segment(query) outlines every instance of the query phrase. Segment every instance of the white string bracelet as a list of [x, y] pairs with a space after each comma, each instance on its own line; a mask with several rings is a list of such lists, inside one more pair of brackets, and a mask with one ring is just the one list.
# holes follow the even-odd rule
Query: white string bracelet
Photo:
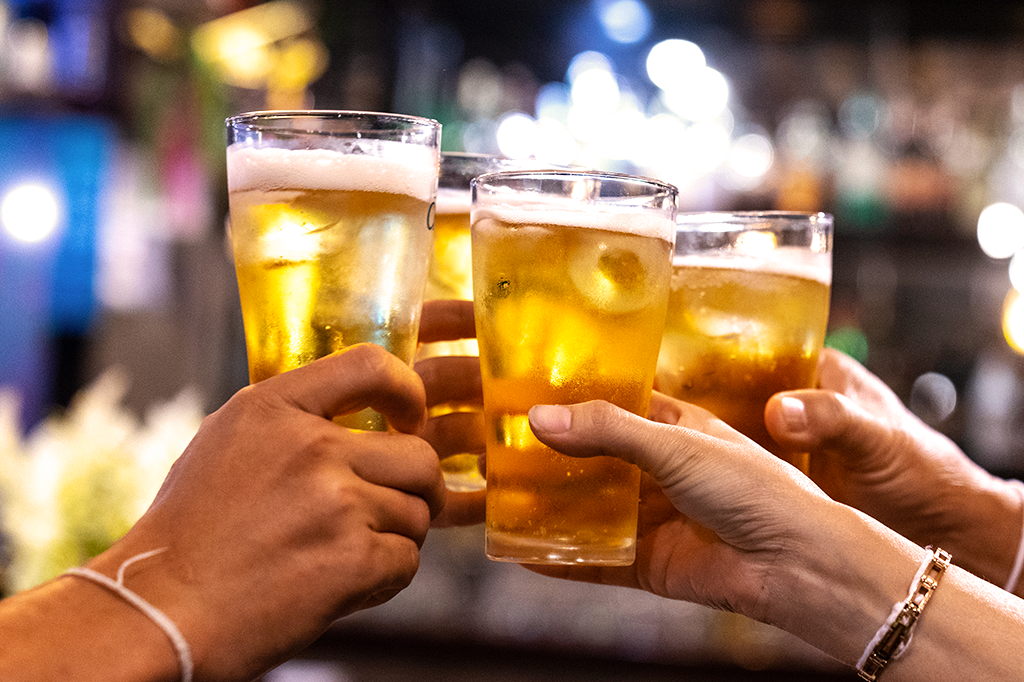
[[[1013, 593], [1019, 580], [1022, 570], [1024, 570], [1024, 521], [1022, 525], [1021, 537], [1013, 566], [1004, 588], [1007, 591]], [[1024, 512], [1024, 484], [1019, 480], [1010, 480], [1009, 482], [1017, 492], [1022, 504], [1022, 512]]]
[[193, 664], [190, 650], [187, 643], [174, 623], [162, 612], [124, 585], [124, 574], [127, 567], [137, 561], [159, 554], [168, 548], [162, 548], [143, 553], [130, 558], [121, 565], [114, 580], [98, 572], [86, 567], [77, 567], [67, 570], [65, 574], [81, 577], [96, 583], [110, 590], [134, 606], [153, 621], [168, 637], [176, 652], [181, 672], [181, 682], [192, 682]]
[[914, 627], [951, 561], [950, 554], [936, 547], [930, 552], [919, 568], [912, 583], [907, 599], [895, 604], [889, 616], [866, 647], [857, 665], [857, 671], [860, 678], [869, 682], [874, 682], [887, 665], [902, 654], [910, 643]]

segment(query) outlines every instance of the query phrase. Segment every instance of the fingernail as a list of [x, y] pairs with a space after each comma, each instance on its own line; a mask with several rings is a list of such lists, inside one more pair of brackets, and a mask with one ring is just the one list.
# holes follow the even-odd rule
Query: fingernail
[[794, 432], [802, 432], [806, 430], [807, 426], [807, 418], [805, 405], [802, 400], [789, 396], [781, 398], [781, 406], [784, 420], [788, 429]]
[[549, 433], [561, 433], [571, 430], [571, 411], [564, 406], [552, 405], [536, 405], [529, 410], [529, 418], [531, 425], [539, 430]]

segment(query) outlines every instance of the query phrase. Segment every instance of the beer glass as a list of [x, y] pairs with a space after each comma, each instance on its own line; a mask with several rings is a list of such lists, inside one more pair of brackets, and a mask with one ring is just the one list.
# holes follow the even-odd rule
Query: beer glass
[[[239, 289], [251, 383], [259, 381], [360, 342], [373, 342], [411, 364], [416, 348], [420, 313], [432, 243], [433, 204], [436, 194], [441, 125], [434, 120], [391, 114], [337, 111], [272, 111], [242, 114], [228, 119], [227, 175], [230, 210], [230, 230]], [[345, 426], [365, 430], [387, 430], [385, 418], [370, 409], [335, 419]]]
[[[766, 400], [779, 391], [813, 387], [828, 320], [831, 277], [832, 216], [823, 213], [739, 212], [686, 214], [678, 215], [668, 318], [658, 364], [656, 384], [659, 391], [705, 408], [776, 455], [782, 455], [763, 424]], [[785, 456], [806, 473], [807, 454]]]
[[[505, 170], [543, 169], [552, 167], [531, 159], [510, 159], [494, 155], [444, 151], [441, 155], [434, 228], [434, 245], [424, 300], [447, 299], [473, 300], [470, 234], [471, 182], [475, 176]], [[448, 489], [463, 492], [483, 489], [487, 485], [478, 467], [478, 455], [474, 453], [459, 453], [441, 459], [441, 466]], [[477, 339], [464, 339], [455, 341], [444, 341], [421, 345], [417, 355], [419, 359], [443, 355], [473, 356], [478, 354]], [[477, 409], [466, 405], [449, 403], [431, 408], [432, 416]]]
[[564, 456], [542, 445], [529, 428], [527, 412], [535, 404], [567, 404], [603, 399], [642, 416], [648, 409], [667, 308], [673, 238], [676, 189], [670, 185], [633, 176], [587, 171], [514, 171], [483, 175], [473, 180], [472, 245], [474, 304], [483, 382], [487, 461], [486, 552], [491, 559], [526, 563], [628, 565], [634, 561], [640, 474], [637, 468], [609, 456], [581, 459]]

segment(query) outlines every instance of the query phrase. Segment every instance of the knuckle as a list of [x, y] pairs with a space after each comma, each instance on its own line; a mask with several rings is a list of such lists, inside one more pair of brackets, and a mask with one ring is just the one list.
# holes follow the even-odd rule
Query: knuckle
[[390, 376], [391, 370], [390, 356], [384, 349], [373, 344], [363, 343], [349, 347], [342, 353], [347, 365], [353, 365], [345, 368], [345, 372], [359, 372], [369, 376]]
[[609, 403], [604, 401], [594, 401], [588, 405], [587, 417], [591, 428], [600, 431], [604, 431], [613, 426], [616, 422], [618, 418], [618, 409]]

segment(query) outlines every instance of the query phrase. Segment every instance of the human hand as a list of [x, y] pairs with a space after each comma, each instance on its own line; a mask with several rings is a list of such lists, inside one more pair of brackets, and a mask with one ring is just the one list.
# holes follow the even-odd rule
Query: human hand
[[669, 598], [684, 600], [738, 613], [780, 627], [845, 662], [852, 665], [894, 602], [906, 596], [906, 586], [923, 551], [864, 515], [829, 498], [804, 475], [700, 408], [654, 393], [649, 421], [601, 401], [569, 406], [537, 406], [529, 413], [532, 430], [543, 443], [567, 455], [581, 457], [609, 455], [634, 463], [645, 472], [641, 498], [636, 561], [629, 567], [527, 565], [530, 570], [553, 577], [638, 588]]
[[884, 383], [851, 358], [835, 350], [826, 348], [819, 359], [819, 388], [782, 393], [772, 397], [765, 408], [766, 425], [773, 438], [786, 450], [810, 452], [810, 476], [829, 496], [866, 513], [920, 545], [940, 545], [958, 557], [959, 564], [1003, 586], [1012, 566], [1021, 530], [1021, 503], [1016, 491], [972, 462], [952, 441], [917, 418]]
[[[482, 389], [479, 359], [474, 356], [445, 356], [430, 357], [417, 362], [415, 368], [424, 383], [428, 408], [455, 403], [460, 405], [462, 409], [431, 415], [420, 434], [436, 451], [440, 458], [455, 454], [478, 453], [481, 472], [485, 470], [485, 449]], [[420, 343], [475, 338], [475, 327], [472, 301], [452, 300], [435, 300], [424, 303], [420, 329]], [[474, 525], [484, 520], [484, 503], [485, 491], [457, 492], [448, 490], [445, 508], [431, 525], [438, 527]]]
[[[377, 346], [362, 344], [243, 389], [207, 419], [170, 472], [152, 506], [126, 536], [88, 566], [111, 577], [128, 557], [163, 547], [166, 551], [131, 565], [124, 583], [175, 621], [193, 653], [197, 680], [250, 679], [306, 646], [339, 617], [386, 601], [410, 583], [418, 566], [418, 553], [432, 518], [444, 505], [444, 491], [436, 453], [425, 441], [413, 435], [426, 421], [425, 393], [419, 377], [401, 361]], [[355, 432], [333, 424], [331, 416], [370, 407], [386, 415], [393, 429], [387, 433]]]
[[637, 555], [633, 565], [620, 567], [530, 566], [531, 570], [557, 577], [639, 588], [664, 597], [689, 601], [745, 614], [763, 620], [769, 618], [761, 599], [767, 585], [776, 580], [773, 570], [784, 557], [795, 556], [794, 545], [800, 543], [806, 530], [802, 521], [814, 515], [803, 511], [814, 505], [829, 505], [827, 497], [797, 471], [701, 408], [654, 393], [647, 420], [600, 401], [570, 406], [536, 406], [530, 413], [531, 428], [543, 443], [569, 456], [614, 456], [635, 464], [644, 471], [638, 524]]

